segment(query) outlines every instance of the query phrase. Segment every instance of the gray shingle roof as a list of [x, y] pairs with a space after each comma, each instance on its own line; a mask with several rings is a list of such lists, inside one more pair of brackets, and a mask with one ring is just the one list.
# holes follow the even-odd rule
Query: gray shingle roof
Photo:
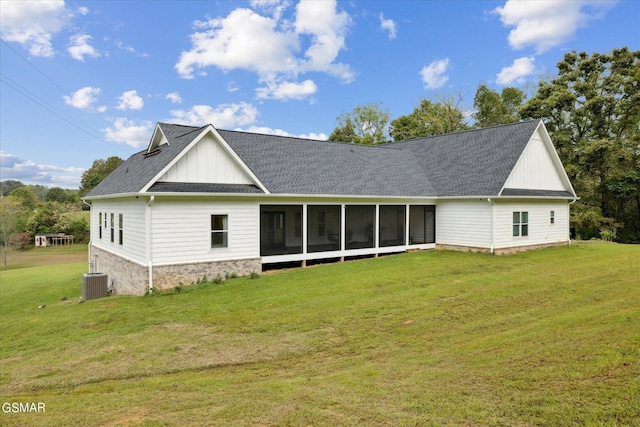
[[[271, 194], [434, 197], [459, 196], [498, 196], [504, 184], [540, 121], [529, 121], [482, 129], [418, 139], [375, 147], [224, 130], [218, 132]], [[88, 194], [88, 198], [109, 195], [139, 192], [191, 142], [203, 128], [159, 123], [169, 143], [160, 146], [156, 154], [146, 155], [146, 150], [133, 155]], [[227, 186], [216, 184], [173, 183], [155, 183], [148, 191], [179, 192], [235, 193], [262, 192], [254, 186]], [[557, 193], [556, 197], [569, 196]]]

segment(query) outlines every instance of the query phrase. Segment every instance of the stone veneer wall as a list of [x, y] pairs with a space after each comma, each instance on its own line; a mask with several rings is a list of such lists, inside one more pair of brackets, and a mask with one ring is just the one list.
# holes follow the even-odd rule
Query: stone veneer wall
[[[564, 246], [568, 245], [569, 242], [564, 241], [562, 242], [558, 242], [543, 244], [538, 244], [522, 246], [517, 246], [505, 248], [494, 248], [494, 254], [497, 255], [512, 254], [514, 253], [545, 248], [551, 247]], [[489, 248], [472, 247], [456, 245], [436, 244], [436, 250], [453, 250], [478, 253], [491, 253]]]
[[218, 275], [224, 279], [227, 274], [235, 273], [239, 276], [248, 275], [253, 272], [258, 273], [262, 271], [262, 262], [261, 258], [245, 259], [224, 261], [204, 262], [188, 264], [161, 265], [153, 267], [153, 282], [154, 288], [163, 289], [168, 289], [176, 286], [180, 283], [187, 285], [195, 284], [205, 276], [210, 281], [216, 278]]
[[[180, 283], [187, 285], [194, 283], [206, 276], [209, 281], [220, 275], [223, 279], [228, 274], [235, 273], [239, 276], [247, 275], [253, 272], [259, 273], [262, 269], [262, 258], [252, 258], [239, 260], [206, 262], [187, 264], [153, 266], [153, 282], [154, 288], [163, 289], [168, 289], [176, 286]], [[107, 273], [109, 286], [114, 294], [125, 295], [144, 295], [148, 288], [148, 267], [138, 264], [96, 247], [92, 245], [90, 258], [94, 265], [94, 273]]]
[[114, 294], [136, 295], [144, 295], [146, 289], [148, 285], [148, 268], [128, 260], [92, 245], [90, 249], [90, 259], [94, 264], [94, 273], [107, 273], [108, 277], [109, 288], [112, 289]]

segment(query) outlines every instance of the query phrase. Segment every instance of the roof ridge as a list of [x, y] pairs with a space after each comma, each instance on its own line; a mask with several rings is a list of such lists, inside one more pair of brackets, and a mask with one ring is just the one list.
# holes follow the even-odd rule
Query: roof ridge
[[441, 137], [446, 136], [458, 135], [462, 134], [482, 131], [511, 126], [526, 124], [534, 122], [538, 122], [543, 119], [530, 119], [521, 121], [496, 125], [485, 127], [465, 130], [436, 135], [432, 135], [421, 137], [416, 137], [400, 141], [395, 141], [389, 144], [400, 144], [402, 143]]
[[388, 143], [384, 144], [371, 145], [363, 144], [358, 144], [346, 142], [330, 140], [329, 139], [325, 140], [308, 138], [298, 137], [300, 136], [283, 135], [264, 133], [241, 130], [217, 129], [219, 131], [252, 135], [274, 137], [274, 138], [293, 139], [302, 141], [307, 142], [314, 142], [348, 146], [366, 147], [379, 149], [380, 148], [399, 150], [398, 148], [388, 146]]

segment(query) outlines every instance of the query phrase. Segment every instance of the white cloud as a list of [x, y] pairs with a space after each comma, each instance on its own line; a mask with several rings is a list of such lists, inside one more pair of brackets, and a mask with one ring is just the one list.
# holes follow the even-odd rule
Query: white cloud
[[173, 103], [177, 104], [181, 104], [182, 103], [182, 99], [179, 94], [178, 92], [173, 92], [166, 95], [165, 98], [166, 99], [170, 100]]
[[31, 55], [43, 57], [53, 57], [55, 52], [50, 40], [57, 34], [62, 31], [69, 22], [72, 14], [66, 7], [63, 0], [53, 1], [3, 1], [0, 7], [0, 35], [4, 41], [20, 43], [24, 48], [28, 49]]
[[124, 118], [116, 118], [113, 125], [114, 126], [103, 129], [102, 130], [107, 140], [126, 144], [135, 148], [142, 147], [147, 145], [151, 136], [153, 129], [153, 123], [149, 121], [142, 121], [138, 122]]
[[293, 33], [277, 32], [276, 23], [273, 19], [261, 16], [248, 9], [236, 9], [225, 18], [217, 18], [197, 24], [206, 31], [194, 33], [191, 37], [193, 49], [182, 52], [179, 62], [174, 67], [183, 78], [193, 78], [194, 70], [214, 66], [226, 71], [237, 68], [250, 70], [262, 75], [296, 70], [297, 62], [291, 51], [297, 43]]
[[123, 93], [119, 98], [120, 102], [116, 109], [121, 110], [139, 110], [143, 108], [144, 102], [142, 98], [138, 96], [136, 90], [131, 90]]
[[616, 2], [597, 0], [559, 0], [551, 1], [529, 0], [507, 0], [504, 6], [495, 8], [493, 12], [499, 15], [503, 24], [508, 27], [514, 27], [510, 32], [508, 38], [510, 46], [514, 49], [521, 49], [528, 46], [533, 46], [537, 53], [541, 53], [570, 39], [574, 36], [578, 28], [584, 27], [592, 19], [601, 17]]
[[71, 56], [75, 59], [80, 61], [84, 61], [85, 56], [95, 57], [99, 57], [102, 55], [93, 48], [93, 47], [89, 45], [89, 41], [93, 38], [89, 35], [83, 34], [77, 34], [70, 37], [69, 41], [69, 45], [67, 49]]
[[[345, 36], [351, 20], [346, 12], [338, 12], [336, 1], [302, 1], [297, 5], [293, 21], [280, 18], [281, 14], [288, 2], [253, 1], [252, 6], [273, 12], [273, 16], [265, 16], [246, 8], [235, 9], [228, 16], [211, 19], [205, 22], [197, 21], [193, 25], [196, 30], [191, 36], [191, 49], [182, 52], [175, 68], [181, 77], [191, 79], [196, 73], [204, 74], [206, 68], [212, 66], [224, 70], [243, 69], [256, 73], [260, 82], [267, 84], [267, 91], [270, 86], [280, 86], [282, 81], [295, 79], [302, 72], [323, 72], [339, 78], [346, 83], [352, 81], [355, 75], [348, 65], [335, 62], [339, 53], [345, 46]], [[310, 87], [307, 82], [303, 88], [308, 91]]]
[[382, 29], [388, 32], [389, 39], [394, 39], [397, 37], [397, 33], [396, 24], [393, 20], [389, 19], [384, 19], [384, 17], [382, 13], [380, 13], [380, 17], [381, 29]]
[[281, 136], [294, 137], [306, 139], [321, 140], [328, 140], [328, 135], [321, 133], [299, 134], [293, 134], [281, 129], [275, 129], [267, 127], [251, 126], [245, 129], [237, 128], [233, 130], [255, 133], [273, 135]]
[[279, 83], [271, 82], [267, 82], [267, 87], [260, 88], [256, 89], [257, 98], [262, 99], [274, 99], [283, 100], [294, 99], [298, 100], [303, 99], [317, 92], [317, 85], [311, 80], [306, 80], [300, 83], [294, 82], [285, 82]]
[[81, 175], [86, 169], [74, 167], [64, 167], [42, 164], [37, 164], [32, 161], [23, 159], [15, 155], [6, 153], [0, 150], [0, 180], [6, 180], [8, 179], [17, 180], [27, 184], [37, 184], [51, 186], [56, 186], [70, 188], [78, 188], [80, 184]]
[[80, 15], [87, 15], [89, 13], [89, 9], [86, 7], [79, 7], [77, 10]]
[[512, 82], [520, 83], [524, 82], [526, 77], [534, 73], [535, 71], [535, 57], [524, 57], [515, 60], [511, 66], [503, 68], [500, 73], [497, 74], [496, 82], [501, 85], [508, 85], [514, 83]]
[[236, 104], [223, 104], [214, 108], [208, 105], [195, 105], [189, 110], [174, 110], [170, 112], [173, 117], [169, 121], [176, 121], [181, 124], [197, 126], [202, 126], [206, 124], [212, 124], [217, 128], [232, 128], [238, 126], [247, 125], [255, 122], [258, 115], [257, 109], [251, 104], [243, 102]]
[[97, 101], [97, 96], [101, 94], [101, 90], [102, 89], [88, 86], [78, 90], [69, 96], [63, 96], [65, 103], [75, 108], [82, 109], [87, 109], [91, 108], [93, 104]]
[[301, 64], [301, 70], [310, 71], [321, 71], [337, 77], [346, 82], [351, 82], [355, 76], [347, 64], [333, 63], [341, 49], [345, 48], [345, 40], [347, 29], [351, 22], [349, 15], [343, 11], [338, 13], [336, 9], [337, 4], [335, 0], [329, 1], [300, 1], [296, 8], [295, 28], [298, 37], [302, 35], [312, 35], [312, 43], [305, 53], [307, 60]]
[[271, 14], [276, 20], [279, 20], [283, 13], [285, 9], [289, 7], [290, 2], [286, 0], [251, 0], [250, 3], [252, 7], [256, 9], [260, 9], [267, 13]]
[[436, 60], [427, 66], [424, 67], [420, 72], [423, 81], [427, 89], [436, 89], [442, 86], [447, 82], [449, 78], [446, 74], [449, 68], [449, 58], [440, 60]]

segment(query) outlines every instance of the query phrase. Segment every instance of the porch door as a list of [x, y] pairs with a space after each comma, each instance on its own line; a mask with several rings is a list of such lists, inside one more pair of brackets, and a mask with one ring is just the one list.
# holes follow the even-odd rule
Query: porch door
[[285, 248], [285, 211], [268, 211], [266, 212], [262, 212], [261, 217], [261, 245], [263, 249]]

